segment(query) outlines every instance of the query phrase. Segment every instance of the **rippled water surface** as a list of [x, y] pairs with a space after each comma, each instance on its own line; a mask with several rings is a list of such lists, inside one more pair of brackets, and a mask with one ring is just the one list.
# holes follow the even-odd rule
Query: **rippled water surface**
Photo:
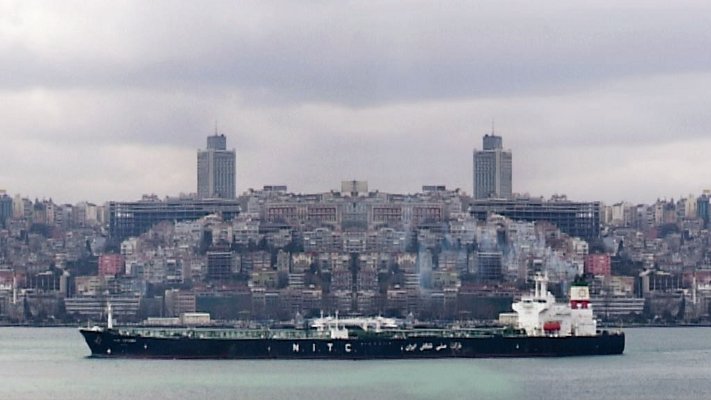
[[57, 328], [0, 328], [0, 399], [122, 399], [200, 399], [307, 399], [311, 400], [352, 399], [547, 399], [696, 399], [711, 398], [711, 328], [644, 328], [628, 329], [625, 355], [544, 359], [505, 359], [364, 361], [182, 360], [122, 360], [88, 359], [89, 351], [77, 329]]

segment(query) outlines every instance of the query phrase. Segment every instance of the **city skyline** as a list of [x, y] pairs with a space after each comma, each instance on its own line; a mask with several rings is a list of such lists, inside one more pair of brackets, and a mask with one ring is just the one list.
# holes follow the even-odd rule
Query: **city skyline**
[[711, 6], [689, 2], [670, 5], [660, 1], [641, 4], [606, 2], [570, 7], [566, 2], [550, 2], [543, 6], [521, 2], [456, 3], [443, 7], [417, 1], [404, 8], [397, 2], [334, 7], [327, 4], [294, 5], [270, 2], [201, 5], [133, 2], [119, 5], [13, 2], [0, 5], [0, 45], [4, 74], [0, 81], [3, 155], [0, 189], [30, 197], [75, 201], [135, 200], [143, 194], [173, 195], [195, 190], [194, 156], [215, 121], [237, 151], [237, 193], [269, 184], [287, 184], [292, 192], [320, 192], [332, 189], [343, 179], [366, 179], [373, 188], [388, 192], [416, 192], [424, 184], [441, 184], [471, 192], [471, 154], [493, 117], [514, 154], [514, 191], [545, 197], [561, 192], [574, 199], [649, 203], [659, 198], [698, 194], [711, 185], [705, 173], [711, 166], [703, 151], [710, 143], [711, 121], [705, 108], [711, 86], [711, 57], [705, 50], [711, 31], [704, 18]]

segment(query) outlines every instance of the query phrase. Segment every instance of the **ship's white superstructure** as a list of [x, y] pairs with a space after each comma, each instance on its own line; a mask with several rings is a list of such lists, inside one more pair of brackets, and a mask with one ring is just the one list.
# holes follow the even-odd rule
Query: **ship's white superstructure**
[[589, 290], [587, 286], [575, 285], [571, 287], [569, 304], [556, 303], [555, 298], [547, 289], [548, 280], [547, 275], [537, 274], [535, 278], [535, 289], [533, 294], [524, 296], [511, 306], [517, 315], [516, 322], [518, 328], [524, 330], [528, 336], [596, 336], [597, 328], [590, 304]]

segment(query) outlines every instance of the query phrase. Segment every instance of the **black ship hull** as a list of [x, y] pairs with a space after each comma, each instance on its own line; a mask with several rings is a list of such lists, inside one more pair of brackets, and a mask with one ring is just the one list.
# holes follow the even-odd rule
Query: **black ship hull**
[[176, 337], [151, 337], [122, 333], [115, 329], [80, 329], [94, 357], [193, 359], [360, 359], [461, 358], [528, 357], [551, 357], [605, 355], [623, 354], [625, 343], [624, 333], [602, 333], [595, 336], [539, 337], [494, 335], [490, 336], [451, 338], [433, 337], [387, 338], [355, 338], [343, 339], [309, 338], [290, 339], [282, 338], [227, 339], [213, 338], [201, 338], [189, 335]]

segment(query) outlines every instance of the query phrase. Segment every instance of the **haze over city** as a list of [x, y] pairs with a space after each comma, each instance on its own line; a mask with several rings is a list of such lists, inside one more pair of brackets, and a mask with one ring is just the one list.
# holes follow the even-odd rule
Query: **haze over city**
[[190, 4], [167, 2], [60, 2], [7, 1], [0, 4], [0, 111], [3, 167], [0, 171], [0, 189], [33, 197], [53, 197], [59, 201], [135, 200], [145, 193], [168, 195], [195, 191], [195, 151], [217, 127], [237, 153], [237, 193], [267, 184], [286, 184], [294, 193], [334, 190], [342, 179], [367, 179], [371, 188], [389, 192], [415, 192], [424, 184], [441, 184], [472, 192], [472, 149], [481, 147], [481, 136], [491, 131], [492, 118], [506, 148], [513, 151], [513, 191], [545, 196], [560, 192], [579, 200], [651, 202], [660, 197], [676, 197], [710, 188], [711, 159], [704, 155], [711, 142], [711, 120], [707, 108], [711, 84], [711, 55], [707, 48], [711, 38], [711, 7], [708, 3], [647, 1], [621, 5], [611, 1], [571, 5], [563, 0], [538, 4], [520, 1], [449, 2], [446, 6], [429, 2], [327, 3], [257, 2]]

